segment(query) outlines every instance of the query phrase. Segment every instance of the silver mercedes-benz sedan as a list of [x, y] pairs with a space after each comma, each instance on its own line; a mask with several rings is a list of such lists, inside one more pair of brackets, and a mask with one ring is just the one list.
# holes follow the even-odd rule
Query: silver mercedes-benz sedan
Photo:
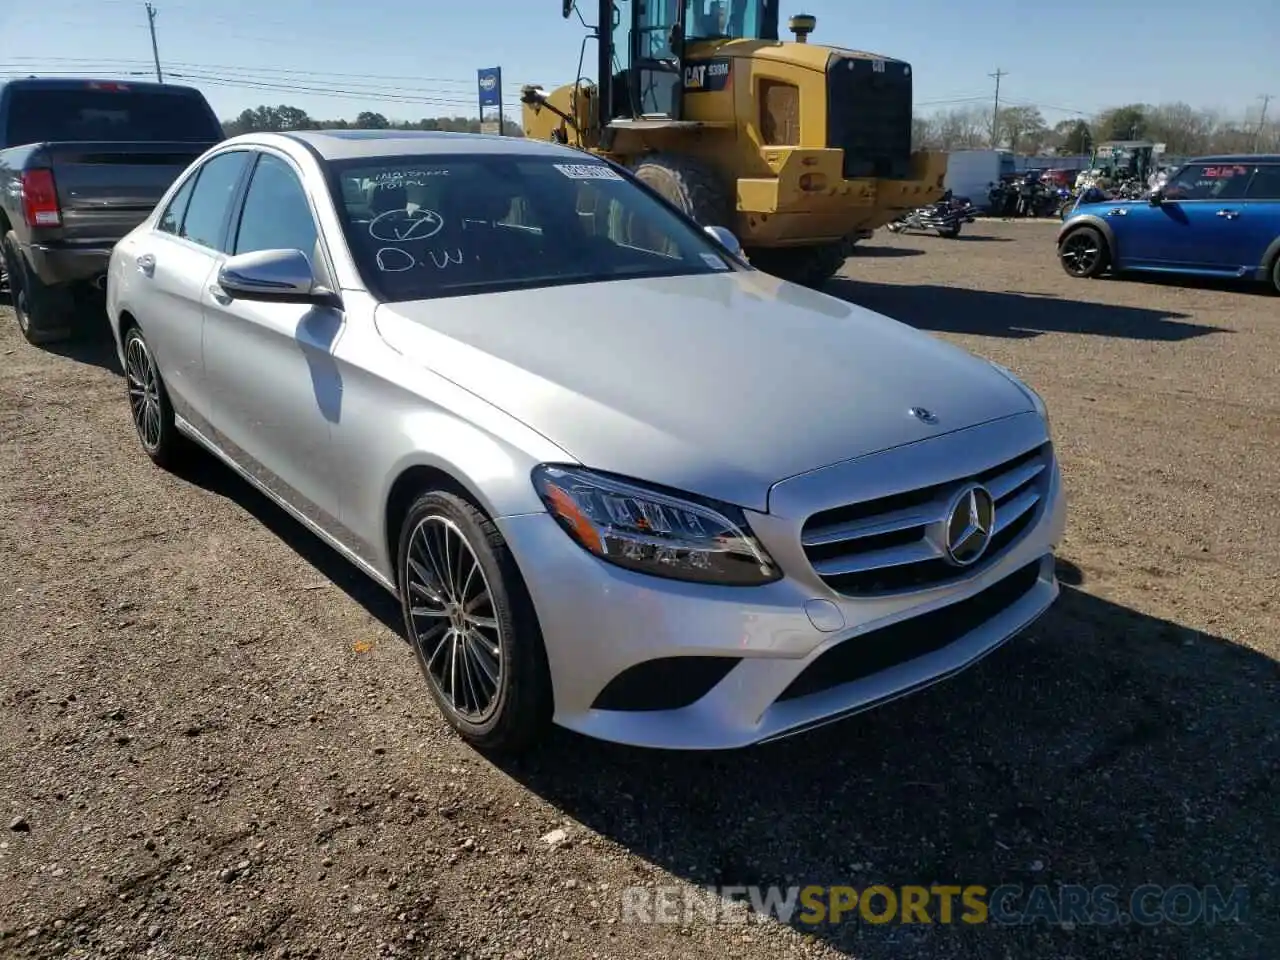
[[733, 748], [795, 733], [909, 693], [966, 667], [1032, 622], [1057, 596], [1052, 553], [1064, 529], [1064, 497], [1044, 406], [1011, 372], [888, 318], [752, 270], [725, 229], [699, 227], [625, 172], [594, 156], [545, 142], [462, 135], [340, 131], [242, 135], [216, 145], [181, 175], [152, 215], [113, 251], [107, 300], [139, 440], [149, 457], [166, 467], [198, 446], [210, 450], [402, 601], [404, 623], [433, 698], [450, 725], [480, 749], [528, 747], [551, 722], [609, 741], [672, 748]]

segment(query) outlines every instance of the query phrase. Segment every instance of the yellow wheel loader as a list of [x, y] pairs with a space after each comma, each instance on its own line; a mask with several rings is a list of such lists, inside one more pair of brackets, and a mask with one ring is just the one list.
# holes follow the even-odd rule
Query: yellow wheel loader
[[[911, 150], [912, 72], [908, 63], [879, 55], [808, 43], [816, 18], [802, 15], [790, 18], [794, 41], [779, 41], [778, 0], [598, 0], [595, 27], [578, 14], [586, 29], [576, 82], [549, 92], [533, 84], [522, 88], [523, 126], [527, 137], [554, 140], [604, 155], [622, 164], [702, 224], [733, 229], [756, 267], [814, 287], [837, 273], [855, 243], [905, 211], [941, 197], [947, 160], [944, 153]], [[583, 62], [590, 41], [597, 41], [596, 80], [583, 79]], [[575, 0], [561, 0], [565, 18], [577, 12]]]

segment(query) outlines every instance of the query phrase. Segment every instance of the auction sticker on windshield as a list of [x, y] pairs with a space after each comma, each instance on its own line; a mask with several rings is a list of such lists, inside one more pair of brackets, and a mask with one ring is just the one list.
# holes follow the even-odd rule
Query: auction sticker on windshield
[[582, 180], [620, 180], [624, 179], [615, 171], [604, 164], [554, 164], [555, 168], [568, 178]]

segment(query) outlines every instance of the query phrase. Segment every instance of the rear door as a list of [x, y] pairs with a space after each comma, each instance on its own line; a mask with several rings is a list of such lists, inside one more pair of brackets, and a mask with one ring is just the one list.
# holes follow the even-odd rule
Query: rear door
[[1257, 166], [1246, 190], [1245, 203], [1240, 206], [1241, 214], [1236, 221], [1240, 235], [1240, 267], [1244, 270], [1253, 270], [1266, 266], [1264, 259], [1272, 243], [1280, 237], [1280, 163], [1266, 163]]
[[[344, 327], [344, 313], [332, 307], [230, 299], [211, 278], [205, 303], [204, 366], [213, 403], [217, 440], [261, 483], [322, 527], [332, 529], [339, 517], [338, 472], [330, 467], [331, 429], [342, 417], [343, 383], [333, 352]], [[258, 153], [237, 220], [231, 231], [230, 251], [233, 255], [273, 249], [300, 250], [311, 260], [318, 282], [334, 287], [302, 174], [285, 155], [265, 151]]]
[[129, 243], [128, 255], [139, 274], [133, 281], [130, 303], [158, 362], [176, 412], [201, 429], [206, 428], [212, 407], [203, 373], [202, 350], [203, 301], [210, 278], [225, 256], [226, 235], [233, 202], [251, 155], [247, 150], [233, 150], [215, 154], [192, 172], [167, 205], [152, 230], [135, 236]]

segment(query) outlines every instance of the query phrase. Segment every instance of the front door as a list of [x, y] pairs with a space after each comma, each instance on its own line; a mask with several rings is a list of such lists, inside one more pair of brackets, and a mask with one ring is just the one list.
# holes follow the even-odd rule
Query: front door
[[632, 102], [638, 106], [639, 117], [679, 119], [682, 95], [681, 52], [683, 46], [684, 14], [684, 0], [632, 0], [631, 65]]
[[1167, 182], [1162, 192], [1165, 199], [1157, 209], [1163, 221], [1152, 259], [1162, 266], [1195, 270], [1234, 272], [1238, 270], [1244, 256], [1245, 236], [1241, 221], [1246, 187], [1253, 172], [1253, 165], [1233, 163], [1218, 164], [1193, 163], [1188, 165]]
[[[329, 465], [333, 426], [341, 420], [343, 385], [333, 353], [346, 321], [341, 310], [326, 306], [231, 299], [214, 281], [205, 294], [204, 364], [207, 381], [214, 400], [214, 421], [220, 445], [261, 483], [323, 529], [335, 534], [340, 515], [339, 489]], [[285, 158], [263, 151], [251, 173], [238, 222], [231, 227], [229, 248], [233, 255], [271, 249], [300, 250], [310, 259], [320, 281], [330, 285], [313, 212], [297, 172]]]

